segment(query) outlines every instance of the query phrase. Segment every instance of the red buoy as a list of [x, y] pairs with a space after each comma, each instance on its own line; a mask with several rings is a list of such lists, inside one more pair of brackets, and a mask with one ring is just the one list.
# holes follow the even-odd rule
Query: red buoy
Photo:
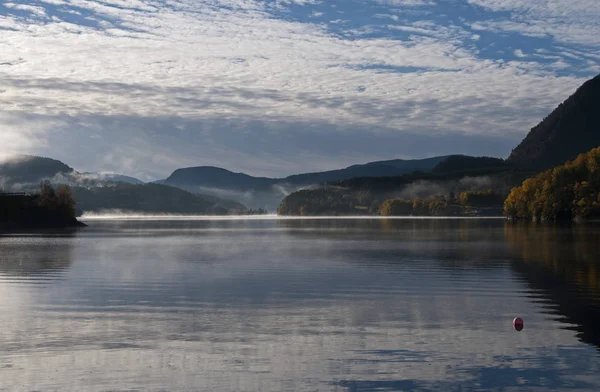
[[515, 330], [517, 331], [521, 331], [522, 330], [524, 326], [524, 322], [523, 321], [520, 317], [516, 317], [513, 321], [513, 325]]

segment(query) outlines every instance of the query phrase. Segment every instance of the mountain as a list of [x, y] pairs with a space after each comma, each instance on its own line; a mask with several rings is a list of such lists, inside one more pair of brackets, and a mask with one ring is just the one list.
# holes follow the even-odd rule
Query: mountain
[[218, 167], [206, 166], [183, 168], [175, 170], [167, 179], [154, 182], [177, 187], [192, 192], [199, 192], [236, 200], [253, 208], [264, 208], [268, 210], [275, 210], [285, 196], [293, 192], [309, 186], [361, 177], [398, 176], [410, 173], [415, 171], [430, 172], [434, 167], [451, 156], [441, 156], [432, 158], [408, 160], [389, 160], [353, 165], [343, 169], [294, 175], [283, 178], [254, 177], [243, 173], [235, 173]]
[[211, 188], [233, 190], [238, 190], [263, 189], [275, 184], [277, 180], [263, 177], [255, 177], [242, 173], [235, 173], [222, 168], [210, 166], [202, 166], [198, 167], [193, 167], [177, 169], [163, 182], [166, 185], [176, 186], [184, 189], [207, 188]]
[[67, 175], [74, 172], [74, 169], [58, 160], [42, 157], [26, 155], [17, 155], [0, 162], [0, 184], [12, 184], [37, 183], [46, 178], [52, 178], [60, 174]]
[[175, 170], [168, 178], [159, 183], [180, 188], [189, 192], [205, 194], [227, 199], [235, 200], [251, 208], [260, 208], [273, 211], [286, 194], [286, 190], [275, 186], [278, 180], [264, 177], [255, 177], [242, 173], [235, 173], [221, 168], [209, 166], [184, 168]]
[[344, 180], [357, 177], [369, 177], [398, 176], [410, 173], [416, 171], [428, 172], [441, 162], [449, 158], [451, 156], [441, 156], [431, 158], [406, 160], [398, 159], [394, 160], [378, 161], [362, 164], [353, 165], [343, 169], [312, 173], [293, 175], [279, 181], [293, 185], [309, 185], [320, 184], [328, 182]]
[[247, 213], [247, 208], [242, 203], [209, 195], [193, 194], [184, 190], [170, 186], [155, 184], [145, 184], [135, 178], [117, 174], [95, 173], [80, 173], [64, 163], [54, 159], [24, 155], [19, 155], [0, 162], [0, 185], [7, 191], [17, 191], [35, 193], [39, 191], [40, 181], [47, 180], [54, 184], [66, 184], [72, 187], [79, 213], [86, 212], [96, 212], [104, 210], [120, 210], [130, 212], [192, 214], [242, 214]]
[[483, 170], [490, 172], [507, 170], [509, 166], [505, 160], [499, 158], [489, 157], [476, 157], [461, 155], [455, 155], [449, 157], [436, 165], [432, 170], [432, 173], [441, 174], [460, 172], [465, 174], [471, 171], [476, 172]]
[[194, 194], [175, 187], [157, 184], [130, 184], [122, 182], [118, 182], [100, 187], [74, 187], [73, 192], [79, 212], [100, 212], [114, 210], [122, 212], [170, 214], [220, 215], [246, 213], [246, 207], [238, 202], [222, 199], [208, 195]]
[[283, 178], [254, 177], [243, 173], [235, 173], [218, 167], [206, 166], [183, 168], [175, 170], [163, 183], [167, 185], [177, 186], [182, 188], [197, 187], [237, 190], [264, 189], [277, 184], [295, 186], [312, 185], [358, 177], [398, 176], [415, 171], [431, 171], [435, 166], [450, 156], [441, 156], [432, 158], [409, 160], [392, 160], [371, 162], [366, 164], [353, 165], [343, 169], [293, 175]]
[[513, 150], [508, 159], [508, 163], [527, 168], [541, 170], [562, 164], [568, 160], [574, 159], [578, 154], [586, 152], [592, 148], [600, 146], [600, 75], [583, 84], [576, 92], [560, 105], [538, 125], [532, 129], [523, 141]]
[[14, 184], [18, 184], [37, 183], [45, 179], [50, 179], [55, 178], [68, 182], [72, 185], [77, 182], [103, 182], [107, 181], [137, 184], [142, 184], [143, 182], [136, 178], [120, 174], [87, 172], [79, 173], [65, 163], [55, 159], [43, 157], [27, 155], [16, 155], [0, 162], [0, 180], [5, 183]]

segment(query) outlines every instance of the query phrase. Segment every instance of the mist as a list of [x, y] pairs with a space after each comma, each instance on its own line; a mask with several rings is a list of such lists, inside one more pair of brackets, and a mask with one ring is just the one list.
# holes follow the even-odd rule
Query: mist
[[117, 209], [107, 209], [91, 212], [84, 212], [79, 219], [86, 220], [154, 220], [158, 221], [163, 220], [180, 220], [184, 221], [191, 220], [244, 220], [271, 219], [278, 218], [278, 216], [274, 214], [260, 215], [190, 215], [182, 214], [160, 213], [142, 213], [134, 211], [130, 211]]
[[261, 208], [270, 211], [275, 211], [279, 206], [282, 200], [290, 194], [297, 191], [315, 186], [315, 185], [294, 186], [289, 184], [275, 184], [265, 189], [249, 189], [244, 191], [220, 188], [208, 187], [195, 187], [187, 189], [196, 193], [210, 195], [225, 199], [233, 200], [243, 204], [247, 207], [253, 209]]
[[[85, 213], [80, 218], [81, 220], [100, 221], [104, 220], [111, 221], [191, 221], [228, 221], [251, 220], [278, 220], [282, 221], [295, 220], [304, 220], [308, 221], [321, 220], [415, 220], [464, 219], [482, 219], [482, 217], [470, 217], [466, 216], [450, 217], [428, 216], [391, 216], [369, 215], [333, 215], [329, 216], [325, 215], [311, 216], [281, 216], [276, 214], [256, 215], [195, 215], [165, 214], [129, 212], [120, 210], [100, 210], [102, 211]], [[505, 219], [502, 217], [483, 217], [486, 219]]]
[[0, 154], [0, 164], [14, 164], [26, 162], [33, 159], [35, 157], [33, 156], [22, 154]]
[[422, 199], [430, 199], [439, 196], [447, 196], [451, 193], [457, 194], [461, 192], [470, 191], [484, 191], [489, 189], [493, 189], [501, 193], [506, 193], [511, 189], [501, 181], [490, 176], [478, 176], [476, 177], [464, 177], [458, 180], [440, 181], [419, 180], [405, 186], [401, 191], [394, 194], [394, 198], [404, 199], [408, 200], [417, 198]]

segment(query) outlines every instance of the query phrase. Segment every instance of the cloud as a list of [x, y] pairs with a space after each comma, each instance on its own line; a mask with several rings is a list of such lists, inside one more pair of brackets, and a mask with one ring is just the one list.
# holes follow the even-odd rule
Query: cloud
[[522, 50], [520, 49], [518, 49], [514, 51], [514, 55], [519, 58], [521, 58], [526, 57], [526, 56]]
[[[525, 132], [577, 88], [597, 65], [596, 52], [570, 46], [567, 39], [560, 38], [561, 48], [545, 46], [543, 54], [527, 47], [509, 49], [507, 59], [491, 56], [484, 50], [490, 35], [510, 31], [532, 35], [540, 30], [541, 17], [551, 15], [554, 24], [571, 23], [571, 15], [561, 16], [543, 7], [524, 8], [512, 1], [465, 1], [462, 5], [498, 12], [519, 12], [532, 21], [530, 31], [521, 28], [525, 19], [461, 21], [459, 16], [440, 22], [426, 12], [441, 11], [439, 1], [354, 1], [339, 4], [311, 1], [281, 1], [270, 3], [248, 0], [181, 1], [177, 2], [121, 0], [89, 1], [43, 0], [0, 5], [0, 28], [4, 37], [0, 45], [0, 105], [0, 154], [19, 152], [40, 152], [63, 159], [80, 170], [121, 172], [146, 178], [165, 175], [179, 165], [216, 164], [263, 174], [281, 175], [338, 167], [355, 159], [394, 158], [389, 145], [399, 141], [405, 144], [395, 147], [398, 155], [428, 156], [446, 147], [434, 145], [438, 139], [473, 140], [468, 151], [458, 145], [450, 146], [465, 153], [503, 156], [509, 152], [508, 142], [490, 153], [486, 143], [497, 139], [517, 141]], [[537, 54], [523, 61], [523, 50]], [[347, 23], [333, 23], [342, 16]], [[421, 10], [423, 15], [402, 11]]]
[[548, 35], [561, 42], [590, 45], [600, 45], [600, 38], [597, 33], [600, 29], [600, 22], [598, 18], [600, 14], [600, 3], [595, 0], [545, 0], [525, 2], [518, 0], [468, 0], [469, 3], [496, 12], [509, 12], [510, 16], [504, 20], [490, 20], [479, 27], [510, 31], [517, 31], [527, 35], [540, 36]]
[[435, 4], [435, 1], [431, 0], [374, 0], [378, 3], [398, 7], [420, 7], [431, 6]]

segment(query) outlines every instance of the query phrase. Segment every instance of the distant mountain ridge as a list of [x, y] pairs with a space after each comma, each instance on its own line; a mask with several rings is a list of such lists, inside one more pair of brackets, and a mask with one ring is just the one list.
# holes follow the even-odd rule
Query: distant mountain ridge
[[343, 169], [294, 175], [278, 180], [282, 182], [294, 185], [309, 185], [343, 180], [358, 177], [398, 176], [417, 171], [429, 172], [437, 165], [452, 156], [451, 155], [428, 158], [404, 160], [400, 159], [370, 162], [365, 164], [356, 164]]
[[34, 193], [38, 192], [40, 182], [47, 181], [56, 184], [65, 184], [71, 186], [76, 199], [78, 212], [98, 212], [118, 210], [124, 212], [221, 215], [226, 214], [243, 214], [249, 212], [244, 205], [235, 201], [209, 195], [193, 194], [182, 189], [165, 185], [146, 184], [135, 178], [118, 174], [106, 173], [80, 173], [62, 162], [54, 159], [24, 155], [19, 155], [0, 162], [0, 191], [18, 191]]
[[[182, 211], [187, 210], [169, 199], [174, 198], [194, 206], [194, 211], [222, 211], [220, 207], [242, 209], [241, 203], [253, 208], [263, 208], [273, 211], [289, 195], [299, 190], [327, 183], [331, 192], [340, 192], [341, 188], [352, 190], [366, 189], [384, 191], [406, 188], [406, 184], [417, 181], [435, 181], [440, 178], [457, 179], [478, 176], [488, 176], [507, 185], [515, 183], [526, 174], [532, 174], [563, 163], [592, 148], [600, 146], [600, 75], [582, 84], [580, 88], [537, 125], [512, 152], [507, 160], [497, 158], [450, 155], [421, 159], [401, 159], [377, 161], [349, 166], [342, 169], [292, 175], [284, 178], [255, 177], [244, 173], [238, 173], [214, 166], [201, 166], [176, 169], [169, 177], [154, 183], [178, 188], [191, 193], [209, 195], [215, 199], [192, 200], [187, 194], [179, 194], [166, 188], [144, 186], [141, 181], [135, 178], [118, 174], [96, 173], [80, 173], [64, 163], [54, 159], [21, 155], [0, 163], [0, 186], [7, 190], [6, 185], [34, 184], [49, 178], [54, 181], [87, 188], [126, 183], [140, 185], [139, 187], [121, 187], [110, 192], [78, 192], [92, 199], [83, 203], [99, 207], [103, 203], [131, 207], [135, 204], [110, 199], [116, 195], [137, 194], [136, 198], [150, 210], [157, 211], [162, 209]], [[160, 197], [150, 199], [137, 193], [151, 190], [160, 193]], [[108, 201], [91, 200], [95, 197], [102, 197]]]
[[177, 169], [167, 178], [161, 182], [167, 185], [183, 187], [196, 187], [219, 188], [236, 190], [249, 188], [260, 189], [277, 184], [285, 184], [294, 186], [319, 184], [324, 182], [337, 181], [357, 177], [396, 176], [405, 174], [415, 171], [429, 171], [451, 155], [430, 158], [405, 160], [401, 159], [371, 162], [364, 164], [357, 164], [342, 169], [293, 175], [283, 178], [254, 177], [243, 173], [236, 173], [222, 168], [211, 166], [202, 166]]
[[512, 151], [507, 161], [512, 164], [531, 169], [541, 170], [562, 164], [591, 149], [600, 146], [600, 75], [585, 82], [577, 91], [561, 104], [549, 115], [545, 119], [532, 129], [522, 142]]
[[[215, 202], [214, 206], [222, 206], [234, 200], [254, 208], [265, 208], [272, 211], [278, 206], [283, 198], [299, 190], [322, 184], [338, 192], [342, 187], [349, 190], [372, 189], [387, 190], [404, 188], [406, 184], [422, 181], [435, 182], [441, 178], [468, 183], [470, 177], [488, 175], [487, 179], [511, 187], [521, 179], [550, 167], [556, 166], [600, 145], [600, 75], [583, 84], [578, 90], [535, 127], [512, 152], [507, 160], [488, 157], [475, 157], [460, 155], [449, 155], [430, 158], [405, 160], [399, 159], [378, 161], [349, 166], [342, 169], [292, 175], [284, 178], [255, 177], [244, 173], [237, 173], [215, 166], [201, 166], [176, 169], [168, 178], [153, 183], [180, 188], [188, 192], [204, 194], [227, 200], [223, 203]], [[90, 187], [124, 183], [139, 184], [139, 180], [132, 177], [116, 174], [90, 173], [79, 173], [64, 163], [50, 158], [21, 156], [0, 163], [0, 188], [10, 184], [36, 183], [45, 178], [50, 178], [70, 184]], [[151, 189], [141, 186], [128, 188], [133, 193]], [[364, 197], [358, 191], [357, 203], [363, 207]], [[151, 188], [165, 195], [170, 191], [163, 188]], [[176, 196], [182, 200], [189, 196], [181, 194]]]
[[405, 160], [401, 159], [371, 162], [364, 164], [353, 165], [343, 169], [293, 175], [283, 178], [254, 177], [243, 173], [236, 173], [222, 168], [211, 166], [202, 166], [177, 169], [165, 180], [156, 181], [156, 183], [174, 186], [192, 192], [198, 192], [236, 200], [253, 208], [264, 208], [268, 210], [275, 210], [283, 198], [290, 193], [308, 186], [360, 177], [399, 176], [417, 171], [429, 172], [439, 164], [451, 156], [441, 156], [430, 158]]
[[[41, 180], [50, 180], [55, 183], [72, 185], [81, 200], [81, 206], [96, 210], [102, 207], [106, 209], [127, 207], [132, 209], [134, 204], [115, 199], [117, 194], [121, 197], [130, 191], [145, 206], [140, 209], [158, 212], [169, 197], [177, 197], [189, 204], [193, 200], [182, 194], [170, 193], [164, 188], [149, 186], [156, 184], [162, 184], [205, 196], [205, 201], [216, 207], [194, 208], [196, 212], [222, 211], [216, 206], [221, 206], [239, 211], [245, 209], [244, 203], [253, 208], [263, 208], [273, 211], [287, 194], [308, 186], [360, 177], [398, 176], [416, 171], [429, 172], [451, 156], [404, 160], [400, 159], [370, 162], [365, 164], [353, 165], [343, 169], [293, 175], [283, 178], [254, 177], [243, 173], [235, 173], [222, 168], [211, 166], [203, 166], [177, 169], [167, 179], [157, 181], [145, 187], [124, 187], [114, 188], [114, 192], [83, 191], [87, 189], [107, 187], [112, 184], [124, 183], [134, 185], [144, 185], [143, 182], [133, 177], [112, 173], [90, 172], [81, 173], [60, 161], [53, 159], [34, 156], [22, 155], [0, 163], [0, 186], [9, 186], [4, 190], [34, 190]], [[162, 194], [161, 199], [152, 199], [152, 209], [139, 193], [151, 189]], [[186, 210], [184, 207], [172, 205], [166, 209], [180, 212]], [[104, 200], [92, 200], [96, 197]]]

